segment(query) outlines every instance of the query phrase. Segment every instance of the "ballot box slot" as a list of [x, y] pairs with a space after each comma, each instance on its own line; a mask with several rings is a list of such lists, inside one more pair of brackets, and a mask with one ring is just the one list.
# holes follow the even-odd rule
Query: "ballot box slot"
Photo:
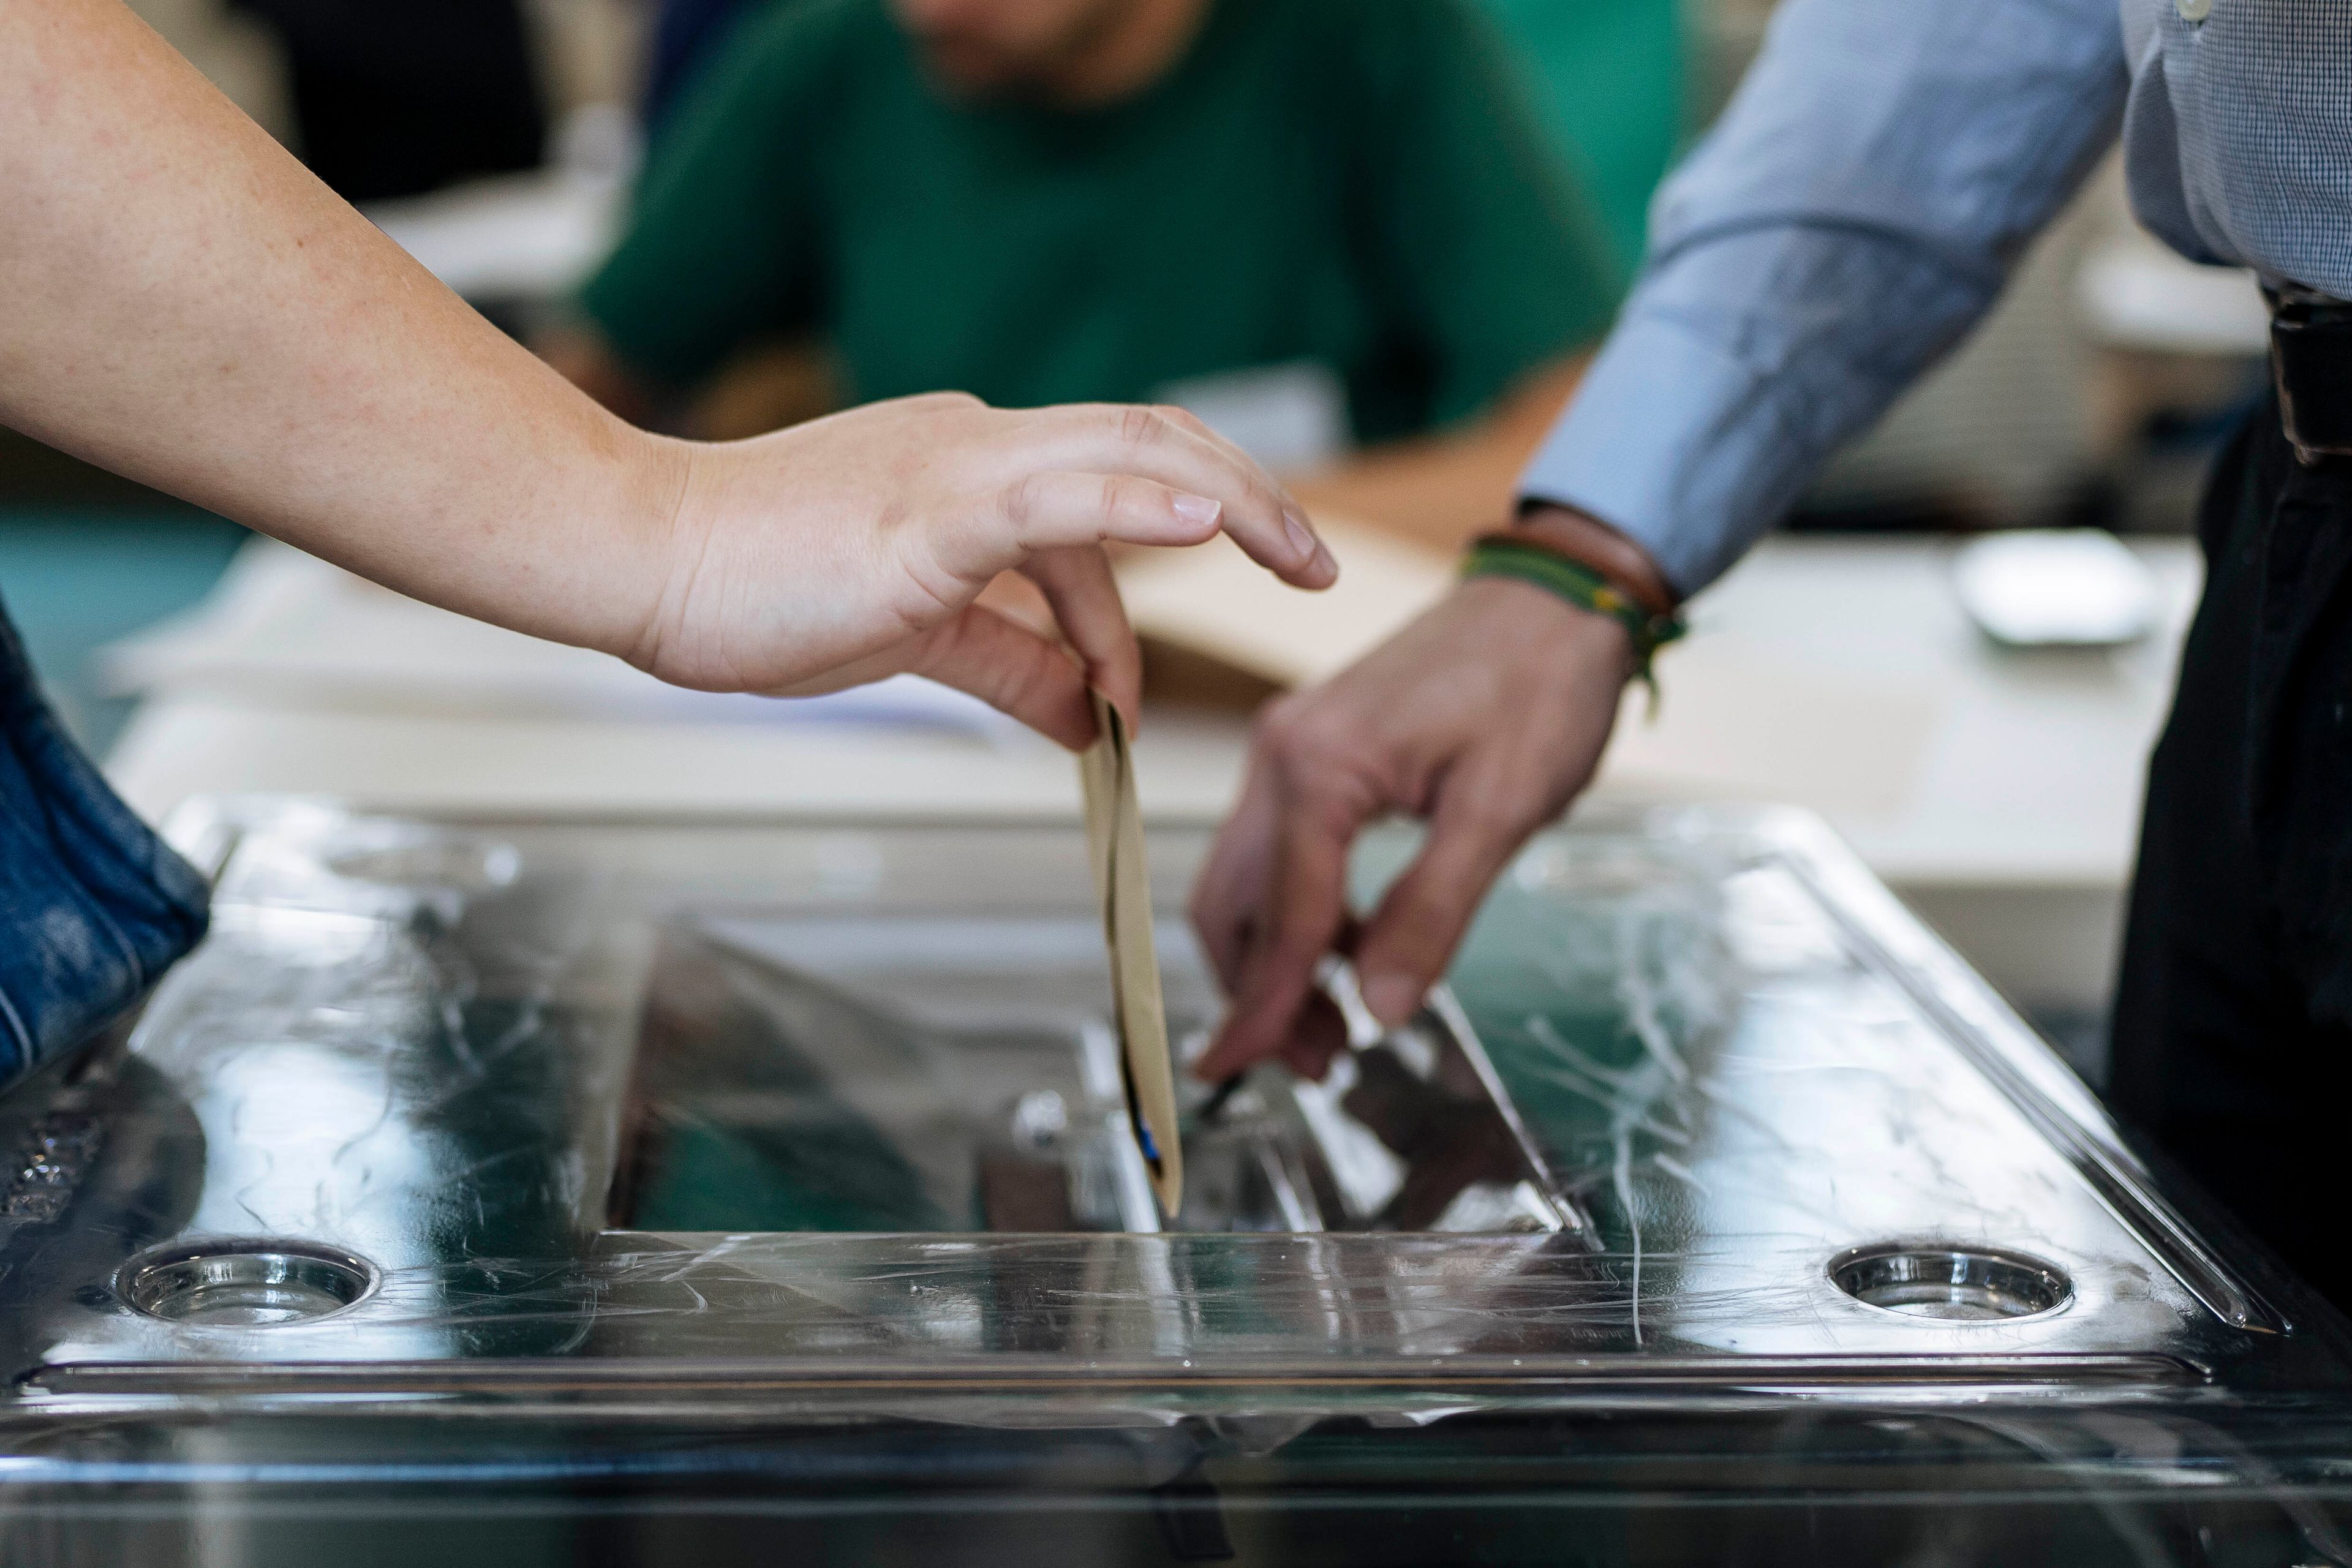
[[[1583, 1221], [1524, 1127], [1464, 1013], [1442, 989], [1421, 1016], [1340, 1057], [1321, 1082], [1264, 1068], [1211, 1117], [1186, 1115], [1188, 1199], [1173, 1222], [1159, 1213], [1130, 1132], [1102, 984], [1099, 940], [1078, 920], [951, 921], [919, 914], [824, 922], [738, 908], [670, 919], [656, 936], [627, 1094], [607, 1223], [619, 1229], [770, 1232], [1330, 1231], [1581, 1232]], [[1199, 984], [1176, 989], [1173, 1022], [1197, 1038], [1213, 1019]], [[1188, 1080], [1180, 1110], [1218, 1097]]]

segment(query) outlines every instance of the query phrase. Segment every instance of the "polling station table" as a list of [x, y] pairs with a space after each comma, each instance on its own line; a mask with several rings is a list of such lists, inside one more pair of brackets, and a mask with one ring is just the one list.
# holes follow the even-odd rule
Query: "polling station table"
[[[2134, 542], [2162, 589], [2160, 630], [2124, 649], [2031, 652], [1997, 647], [1963, 616], [1948, 583], [1952, 544], [1939, 541], [1771, 540], [1696, 605], [1694, 636], [1662, 660], [1666, 698], [1655, 724], [1631, 703], [1598, 785], [1599, 798], [1787, 802], [1815, 811], [2012, 1000], [2039, 1013], [2093, 1016], [2105, 1006], [2132, 854], [2145, 755], [2161, 721], [2200, 569], [2186, 541]], [[515, 637], [401, 600], [272, 544], [253, 546], [206, 610], [124, 650], [114, 679], [146, 698], [110, 762], [118, 787], [152, 818], [193, 794], [293, 791], [373, 806], [705, 815], [741, 811], [1074, 820], [1077, 791], [1067, 760], [1050, 747], [955, 705], [886, 699], [821, 721], [780, 721], [773, 703], [673, 693], [607, 659]], [[1159, 821], [1213, 821], [1236, 791], [1246, 726], [1239, 715], [1181, 710], [1150, 714], [1138, 745], [1145, 812]], [[1362, 645], [1445, 580], [1442, 563], [1390, 568], [1377, 557], [1353, 577], [1381, 580], [1354, 608], [1303, 605], [1322, 658]], [[1183, 606], [1206, 597], [1182, 578], [1130, 584], [1130, 600]], [[1296, 622], [1303, 606], [1294, 595], [1264, 616], [1244, 597], [1241, 617]]]

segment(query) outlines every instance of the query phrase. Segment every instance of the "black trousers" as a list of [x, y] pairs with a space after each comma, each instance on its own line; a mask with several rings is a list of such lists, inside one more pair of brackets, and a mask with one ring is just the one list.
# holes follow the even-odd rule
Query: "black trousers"
[[2209, 581], [2186, 647], [2173, 712], [2154, 757], [2115, 1017], [2112, 1098], [2118, 1110], [2340, 1307], [2352, 1311], [2352, 458], [2315, 468], [2299, 468], [2269, 405], [2240, 432], [2215, 469], [2200, 521]]

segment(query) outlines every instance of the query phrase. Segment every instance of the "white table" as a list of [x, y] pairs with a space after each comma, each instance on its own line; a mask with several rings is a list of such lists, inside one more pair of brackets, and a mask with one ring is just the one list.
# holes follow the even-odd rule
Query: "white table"
[[[1630, 707], [1598, 790], [1617, 796], [1786, 800], [1816, 808], [2011, 997], [2033, 1008], [2095, 1010], [2105, 999], [2136, 828], [2145, 756], [2167, 705], [2173, 661], [2199, 581], [2193, 552], [2182, 542], [2137, 545], [2165, 585], [2166, 628], [2147, 644], [2114, 653], [2013, 654], [1992, 647], [1964, 619], [1948, 587], [1948, 543], [1908, 540], [1771, 541], [1697, 605], [1694, 637], [1664, 659], [1665, 709], [1654, 726]], [[1066, 755], [1032, 736], [931, 713], [924, 724], [782, 721], [759, 700], [681, 697], [601, 657], [533, 643], [383, 595], [270, 546], [239, 562], [214, 607], [119, 659], [118, 674], [148, 694], [109, 764], [118, 787], [151, 817], [196, 792], [287, 791], [331, 795], [373, 807], [521, 813], [959, 815], [1036, 819], [1076, 815], [1076, 777]], [[1163, 820], [1215, 817], [1237, 787], [1245, 722], [1236, 714], [1148, 714], [1138, 763], [1146, 812]]]

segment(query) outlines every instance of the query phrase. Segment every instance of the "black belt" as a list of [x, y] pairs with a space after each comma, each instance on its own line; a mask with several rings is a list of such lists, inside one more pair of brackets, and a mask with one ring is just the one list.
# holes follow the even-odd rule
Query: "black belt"
[[2272, 359], [2284, 432], [2304, 464], [2352, 459], [2352, 304], [2293, 285], [2266, 290], [2272, 308]]

